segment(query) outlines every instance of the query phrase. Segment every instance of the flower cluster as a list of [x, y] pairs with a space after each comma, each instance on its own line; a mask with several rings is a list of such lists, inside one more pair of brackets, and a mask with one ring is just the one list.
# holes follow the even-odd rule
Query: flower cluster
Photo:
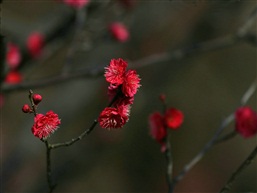
[[[160, 143], [162, 146], [161, 150], [164, 151], [165, 151], [166, 147], [165, 140], [167, 136], [168, 132], [167, 128], [174, 130], [178, 129], [181, 125], [183, 123], [184, 117], [183, 113], [179, 110], [175, 108], [167, 108], [169, 109], [165, 110], [164, 114], [161, 114], [161, 113], [157, 111], [151, 114], [149, 117], [150, 134], [154, 140], [155, 139], [158, 143]], [[162, 96], [160, 100], [164, 100]]]
[[134, 101], [134, 96], [137, 92], [137, 91], [140, 86], [140, 80], [139, 76], [135, 70], [126, 70], [127, 66], [127, 62], [120, 58], [118, 59], [112, 59], [108, 67], [105, 68], [105, 75], [106, 81], [110, 83], [108, 90], [108, 94], [110, 98], [113, 102], [111, 107], [108, 107], [103, 110], [98, 118], [98, 121], [101, 127], [106, 129], [115, 128], [119, 128], [123, 127], [126, 122], [127, 122], [129, 118], [130, 108]]
[[241, 107], [237, 109], [235, 113], [235, 120], [236, 124], [235, 128], [237, 132], [245, 138], [248, 138], [253, 136], [256, 135], [257, 131], [257, 113], [254, 111], [249, 107]]
[[34, 123], [31, 129], [34, 136], [44, 140], [48, 137], [54, 132], [58, 129], [61, 122], [57, 114], [52, 111], [47, 112], [45, 115], [41, 114], [38, 114], [35, 112], [38, 104], [42, 101], [42, 96], [38, 94], [33, 94], [31, 98], [33, 100], [31, 101], [33, 108], [29, 106], [31, 105], [25, 104], [23, 105], [22, 110], [25, 113], [34, 113], [35, 115], [34, 119]]

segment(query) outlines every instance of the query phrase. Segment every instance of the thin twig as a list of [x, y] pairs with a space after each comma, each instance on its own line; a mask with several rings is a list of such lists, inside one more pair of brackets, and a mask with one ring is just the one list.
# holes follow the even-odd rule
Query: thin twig
[[241, 105], [245, 105], [250, 98], [254, 93], [256, 91], [257, 83], [257, 79], [255, 79], [248, 89], [243, 96], [241, 100]]
[[80, 42], [79, 43], [79, 38], [80, 38], [85, 21], [86, 17], [86, 10], [84, 9], [77, 9], [76, 12], [75, 24], [74, 29], [75, 27], [75, 33], [72, 40], [70, 48], [69, 48], [67, 53], [66, 62], [63, 67], [62, 72], [64, 74], [68, 74], [72, 65], [72, 60]]
[[[131, 67], [135, 69], [142, 68], [142, 67], [159, 63], [169, 61], [175, 61], [180, 60], [194, 54], [199, 53], [203, 53], [209, 51], [211, 51], [222, 48], [229, 47], [239, 42], [240, 39], [233, 35], [222, 38], [208, 41], [201, 43], [192, 45], [192, 46], [176, 50], [170, 53], [162, 53], [149, 56], [133, 62], [129, 62]], [[104, 71], [102, 67], [104, 65], [98, 65], [101, 67], [97, 68], [81, 70], [73, 73], [61, 74], [37, 80], [25, 81], [18, 84], [13, 85], [5, 84], [3, 85], [2, 89], [4, 93], [32, 88], [38, 88], [42, 87], [51, 86], [69, 81], [73, 79], [86, 78], [90, 78], [97, 77], [103, 74]]]
[[[192, 169], [194, 165], [196, 165], [211, 148], [212, 147], [222, 141], [230, 139], [233, 137], [234, 137], [234, 133], [232, 133], [220, 139], [219, 138], [219, 137], [222, 132], [234, 119], [234, 113], [231, 113], [230, 115], [225, 118], [222, 122], [220, 126], [213, 137], [203, 148], [188, 164], [186, 164], [182, 171], [173, 179], [172, 186], [174, 187], [186, 174], [186, 173]], [[242, 102], [242, 105], [245, 105], [247, 102], [249, 100], [256, 90], [256, 79], [246, 91], [243, 95], [241, 102]]]
[[239, 167], [232, 175], [226, 184], [221, 190], [220, 193], [226, 193], [230, 191], [232, 187], [233, 182], [237, 179], [240, 174], [250, 165], [257, 154], [257, 147], [255, 147], [255, 148], [247, 158]]
[[[69, 141], [61, 143], [51, 144], [49, 144], [49, 148], [52, 149], [58, 148], [61, 147], [66, 147], [71, 145], [80, 140], [85, 136], [91, 133], [97, 124], [98, 123], [97, 119], [95, 119], [90, 127], [81, 133], [78, 137], [74, 138]], [[120, 88], [117, 93], [107, 107], [109, 107], [113, 105], [113, 104], [117, 99], [120, 95], [121, 93]]]
[[189, 163], [185, 165], [184, 169], [174, 178], [172, 183], [173, 187], [186, 175], [186, 173], [192, 169], [194, 165], [196, 165], [203, 157], [207, 152], [215, 143], [218, 138], [222, 132], [234, 119], [234, 113], [232, 113], [223, 120], [220, 126], [213, 137], [212, 138], [203, 148]]
[[256, 25], [255, 21], [257, 16], [257, 5], [246, 20], [244, 24], [238, 29], [237, 36], [239, 37], [243, 37], [247, 35], [247, 32], [248, 34], [250, 29], [254, 24]]
[[224, 142], [233, 138], [236, 136], [237, 136], [238, 132], [237, 133], [234, 129], [233, 131], [220, 138], [215, 141], [215, 144], [218, 144]]
[[71, 145], [80, 140], [86, 135], [87, 135], [94, 129], [98, 122], [96, 119], [95, 119], [93, 123], [89, 128], [89, 129], [86, 130], [82, 133], [76, 138], [74, 138], [69, 141], [61, 143], [57, 143], [55, 144], [49, 145], [50, 149], [54, 149], [59, 147], [63, 147], [67, 146], [66, 147]]
[[167, 164], [166, 179], [168, 186], [168, 193], [172, 193], [173, 190], [172, 179], [173, 166], [172, 155], [170, 145], [170, 143], [168, 139], [168, 135], [166, 138], [166, 145], [165, 156]]
[[34, 102], [33, 97], [33, 92], [30, 88], [29, 93], [29, 98], [32, 108], [34, 116], [38, 115], [37, 114], [37, 108], [35, 107], [37, 107]]

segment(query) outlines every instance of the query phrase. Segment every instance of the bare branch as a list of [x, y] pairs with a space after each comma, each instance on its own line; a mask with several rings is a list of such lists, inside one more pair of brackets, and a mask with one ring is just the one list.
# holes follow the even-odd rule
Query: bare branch
[[221, 193], [226, 193], [230, 191], [232, 187], [233, 182], [237, 179], [242, 172], [250, 165], [255, 157], [256, 157], [257, 153], [257, 147], [255, 147], [255, 148], [247, 158], [239, 167], [232, 175], [226, 184], [222, 189], [220, 192]]

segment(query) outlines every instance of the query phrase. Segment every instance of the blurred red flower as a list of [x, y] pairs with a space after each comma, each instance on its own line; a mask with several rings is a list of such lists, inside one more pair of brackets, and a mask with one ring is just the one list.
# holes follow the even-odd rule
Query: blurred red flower
[[75, 8], [81, 8], [88, 4], [90, 1], [91, 0], [63, 0], [64, 3]]
[[176, 129], [181, 126], [181, 125], [183, 122], [184, 117], [183, 113], [179, 110], [175, 108], [171, 108], [167, 109], [164, 116], [166, 125], [167, 127], [172, 129]]
[[5, 80], [5, 82], [9, 84], [16, 84], [21, 82], [22, 81], [22, 77], [21, 73], [20, 73], [17, 71], [11, 71], [6, 75]]
[[254, 111], [249, 107], [241, 107], [237, 109], [235, 113], [235, 120], [236, 126], [235, 128], [238, 133], [244, 137], [247, 138], [254, 136], [257, 132], [257, 113]]
[[17, 68], [19, 65], [21, 61], [21, 55], [20, 50], [18, 46], [12, 43], [8, 43], [7, 46], [7, 53], [6, 58], [8, 66], [13, 70]]
[[127, 41], [128, 40], [130, 35], [128, 30], [126, 26], [123, 24], [119, 22], [115, 22], [111, 24], [110, 24], [108, 28], [109, 28], [109, 31], [113, 37], [115, 39], [120, 42], [122, 42], [122, 43]]
[[164, 140], [167, 135], [167, 129], [165, 127], [164, 121], [164, 117], [158, 112], [153, 112], [149, 117], [150, 134], [158, 143], [162, 144], [164, 141]]
[[32, 33], [28, 36], [26, 44], [27, 46], [27, 48], [31, 56], [35, 58], [36, 57], [40, 56], [41, 52], [45, 42], [45, 38], [41, 33], [37, 32], [34, 32]]

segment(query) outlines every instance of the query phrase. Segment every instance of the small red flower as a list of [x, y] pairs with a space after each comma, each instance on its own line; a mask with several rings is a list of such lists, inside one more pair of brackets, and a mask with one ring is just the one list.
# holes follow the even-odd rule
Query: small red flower
[[129, 97], [133, 97], [136, 93], [138, 89], [141, 85], [139, 84], [140, 80], [139, 76], [135, 70], [128, 70], [125, 75], [124, 78], [124, 82], [122, 86], [122, 91], [125, 96]]
[[75, 8], [81, 8], [87, 5], [90, 1], [91, 0], [63, 0], [65, 4], [66, 4]]
[[165, 127], [164, 123], [164, 119], [162, 115], [158, 112], [153, 112], [149, 117], [150, 133], [151, 135], [158, 143], [163, 144], [164, 140], [167, 135], [167, 129]]
[[34, 32], [32, 33], [28, 36], [26, 44], [27, 46], [27, 48], [32, 57], [37, 57], [41, 54], [45, 39], [43, 35], [41, 33], [37, 32]]
[[127, 28], [124, 24], [117, 22], [115, 22], [109, 25], [109, 30], [111, 34], [117, 41], [122, 42], [126, 42], [129, 38], [129, 33]]
[[164, 94], [160, 94], [159, 98], [161, 101], [161, 102], [165, 103], [166, 97], [166, 95]]
[[257, 113], [254, 111], [249, 107], [241, 107], [237, 109], [235, 113], [236, 131], [245, 138], [248, 138], [254, 136], [257, 132]]
[[179, 110], [175, 108], [171, 108], [167, 110], [164, 117], [165, 117], [165, 121], [168, 128], [175, 129], [176, 129], [181, 126], [181, 125], [183, 122], [184, 117], [183, 113]]
[[22, 110], [24, 113], [28, 113], [31, 112], [31, 109], [29, 105], [28, 104], [24, 104], [22, 108]]
[[128, 121], [128, 116], [126, 108], [125, 110], [120, 107], [118, 110], [118, 108], [110, 107], [106, 107], [100, 114], [99, 118], [98, 116], [98, 121], [101, 127], [106, 129], [117, 128], [122, 128], [127, 121]]
[[33, 135], [41, 139], [44, 139], [50, 136], [50, 134], [56, 131], [59, 127], [60, 123], [61, 123], [59, 118], [57, 117], [59, 116], [52, 111], [50, 111], [46, 113], [46, 115], [41, 114], [37, 114], [34, 119], [34, 124], [32, 127], [32, 131]]
[[19, 65], [21, 61], [21, 56], [20, 52], [19, 47], [12, 43], [8, 43], [7, 47], [8, 47], [7, 55], [6, 58], [8, 66], [13, 70], [17, 68]]
[[34, 94], [32, 98], [33, 98], [33, 101], [35, 105], [38, 105], [42, 100], [42, 96], [38, 94]]
[[11, 71], [6, 75], [5, 80], [5, 82], [9, 84], [16, 84], [21, 82], [22, 80], [22, 75], [17, 71]]
[[104, 69], [106, 70], [105, 73], [106, 81], [112, 84], [118, 85], [122, 84], [124, 80], [124, 76], [127, 66], [127, 62], [120, 58], [118, 59], [112, 59], [109, 66]]

